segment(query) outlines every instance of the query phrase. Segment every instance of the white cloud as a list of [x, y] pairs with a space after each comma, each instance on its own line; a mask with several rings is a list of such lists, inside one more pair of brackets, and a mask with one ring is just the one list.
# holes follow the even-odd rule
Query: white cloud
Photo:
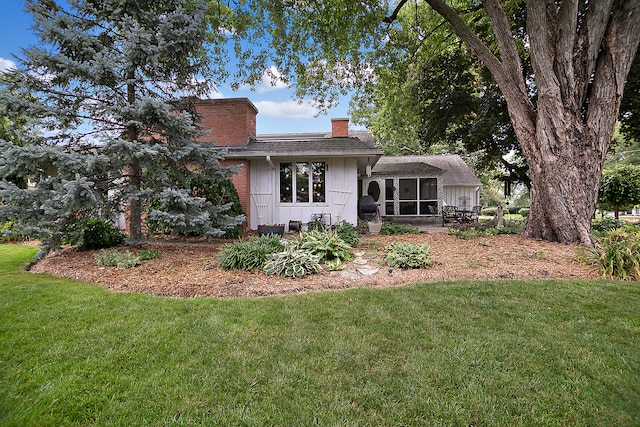
[[7, 59], [1, 58], [0, 59], [0, 72], [3, 72], [13, 68], [16, 68], [16, 64], [12, 61]]
[[254, 87], [247, 85], [242, 85], [241, 89], [248, 90], [254, 90], [260, 94], [282, 89], [286, 89], [290, 86], [283, 77], [279, 70], [275, 66], [271, 66], [262, 72], [261, 78], [255, 83]]
[[319, 110], [312, 102], [308, 101], [301, 102], [293, 100], [290, 100], [281, 102], [267, 101], [257, 101], [252, 103], [258, 108], [260, 116], [264, 116], [284, 118], [293, 118], [298, 119], [305, 118], [314, 118], [319, 114]]

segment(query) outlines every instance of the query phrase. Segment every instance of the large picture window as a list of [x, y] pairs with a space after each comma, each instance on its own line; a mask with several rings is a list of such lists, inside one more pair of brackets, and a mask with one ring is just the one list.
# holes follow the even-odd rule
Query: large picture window
[[326, 166], [324, 162], [290, 162], [285, 163], [280, 163], [280, 203], [321, 203], [325, 202], [325, 174]]
[[[386, 215], [430, 215], [437, 214], [437, 178], [399, 178], [395, 183], [393, 179], [386, 179]], [[398, 212], [394, 212], [394, 202], [397, 202], [397, 206]], [[397, 185], [397, 194], [394, 194], [395, 185]]]

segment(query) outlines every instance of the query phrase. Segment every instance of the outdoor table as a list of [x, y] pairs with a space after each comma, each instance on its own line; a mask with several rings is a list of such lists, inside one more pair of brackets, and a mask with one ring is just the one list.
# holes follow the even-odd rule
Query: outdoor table
[[474, 212], [471, 210], [463, 210], [457, 209], [456, 211], [457, 217], [457, 221], [461, 223], [468, 223], [472, 222], [471, 214]]

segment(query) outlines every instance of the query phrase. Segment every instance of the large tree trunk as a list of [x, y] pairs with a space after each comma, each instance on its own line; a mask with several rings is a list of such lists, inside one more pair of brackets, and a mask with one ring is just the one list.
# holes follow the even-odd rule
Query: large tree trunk
[[594, 138], [575, 128], [575, 123], [564, 123], [562, 130], [575, 129], [570, 141], [561, 138], [546, 118], [538, 113], [539, 132], [531, 142], [520, 142], [524, 145], [529, 145], [527, 159], [530, 165], [531, 187], [531, 208], [524, 231], [524, 235], [545, 240], [572, 243], [591, 244], [591, 220], [595, 210], [601, 174], [602, 161], [593, 161], [595, 156], [591, 142]]
[[591, 244], [591, 220], [595, 210], [603, 165], [617, 118], [625, 81], [640, 40], [640, 3], [636, 0], [602, 0], [594, 2], [567, 0], [558, 3], [553, 0], [531, 0], [527, 2], [527, 31], [537, 94], [535, 106], [523, 75], [521, 63], [506, 14], [499, 0], [484, 0], [483, 6], [492, 24], [500, 52], [500, 60], [462, 20], [459, 15], [441, 0], [425, 0], [450, 23], [457, 34], [489, 69], [505, 97], [514, 129], [530, 169], [531, 181], [531, 209], [524, 232], [527, 236], [568, 243]]
[[[142, 232], [142, 210], [141, 201], [139, 195], [142, 183], [141, 169], [138, 161], [133, 157], [130, 164], [127, 167], [127, 172], [128, 182], [132, 192], [137, 194], [129, 200], [129, 240], [133, 245], [137, 245], [141, 243], [143, 239]], [[131, 68], [127, 73], [127, 100], [130, 105], [134, 105], [136, 101], [135, 80], [135, 71]], [[127, 139], [131, 142], [135, 141], [139, 136], [139, 132], [136, 125], [131, 124], [127, 126]]]

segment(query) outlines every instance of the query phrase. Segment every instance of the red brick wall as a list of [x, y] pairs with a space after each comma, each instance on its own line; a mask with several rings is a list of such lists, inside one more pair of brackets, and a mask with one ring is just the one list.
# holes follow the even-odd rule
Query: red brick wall
[[202, 117], [200, 125], [205, 129], [212, 132], [202, 140], [214, 140], [215, 145], [220, 146], [241, 146], [246, 144], [249, 138], [255, 138], [256, 134], [256, 121], [257, 109], [247, 98], [234, 98], [230, 99], [210, 99], [198, 101], [195, 108]]
[[250, 224], [250, 206], [251, 201], [250, 190], [250, 185], [249, 160], [224, 160], [221, 164], [222, 167], [233, 167], [238, 165], [242, 165], [242, 168], [235, 174], [231, 178], [234, 185], [237, 191], [244, 214], [245, 212], [247, 224]]
[[[198, 101], [195, 108], [202, 117], [200, 125], [205, 129], [210, 131], [209, 135], [201, 140], [209, 141], [213, 140], [216, 146], [244, 146], [250, 138], [256, 138], [256, 124], [257, 108], [246, 98], [231, 98], [229, 99], [211, 99]], [[247, 224], [250, 224], [250, 208], [251, 207], [249, 160], [226, 160], [222, 162], [222, 167], [243, 166], [231, 179], [238, 193], [243, 210], [247, 218]]]
[[349, 137], [349, 118], [331, 118], [332, 126], [332, 137]]

